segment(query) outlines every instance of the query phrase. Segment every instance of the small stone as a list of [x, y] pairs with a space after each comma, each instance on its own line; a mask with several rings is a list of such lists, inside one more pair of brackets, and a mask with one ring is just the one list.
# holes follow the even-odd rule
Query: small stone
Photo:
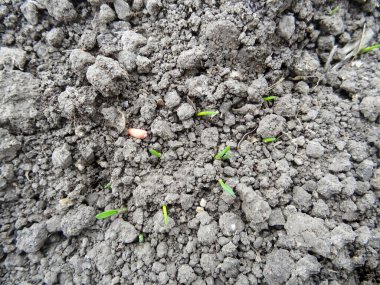
[[194, 116], [195, 112], [195, 110], [192, 106], [191, 104], [187, 103], [182, 103], [179, 108], [178, 107], [177, 114], [178, 118], [182, 121], [186, 120]]
[[102, 4], [99, 11], [98, 18], [99, 21], [104, 24], [107, 24], [115, 20], [116, 18], [115, 11], [114, 13], [113, 9], [106, 4]]
[[146, 8], [148, 12], [151, 16], [157, 16], [162, 7], [162, 5], [161, 0], [147, 0], [146, 3]]
[[63, 217], [61, 223], [61, 227], [63, 234], [67, 237], [76, 236], [80, 234], [83, 230], [91, 226], [96, 221], [95, 217], [96, 213], [94, 208], [84, 205], [80, 205], [79, 207], [71, 210]]
[[48, 0], [44, 1], [46, 5], [46, 8], [49, 14], [58, 21], [69, 22], [73, 21], [77, 16], [77, 14], [72, 3], [70, 1], [66, 0]]
[[126, 244], [134, 242], [137, 238], [139, 234], [139, 233], [132, 224], [121, 219], [115, 219], [111, 224], [107, 230], [105, 234], [105, 239], [107, 240], [111, 240]]
[[219, 226], [221, 229], [222, 233], [226, 236], [232, 236], [238, 234], [244, 230], [244, 224], [240, 217], [239, 216], [235, 214], [230, 212], [225, 212], [227, 213], [222, 214], [219, 219]]
[[330, 213], [328, 206], [322, 199], [320, 199], [313, 203], [313, 208], [311, 213], [313, 217], [314, 216], [320, 218], [326, 218]]
[[353, 140], [349, 140], [347, 144], [347, 148], [353, 160], [357, 162], [360, 162], [367, 158], [369, 156], [368, 151], [368, 147], [367, 143], [363, 142], [358, 142]]
[[110, 273], [114, 267], [116, 262], [116, 257], [113, 253], [111, 249], [111, 247], [108, 242], [103, 241], [105, 242], [96, 243], [94, 247], [89, 251], [88, 252], [85, 257], [85, 260], [92, 260], [95, 264], [96, 268], [100, 273], [104, 275]]
[[104, 96], [107, 97], [116, 96], [120, 94], [124, 88], [125, 84], [126, 84], [125, 80], [127, 76], [126, 72], [123, 70], [118, 62], [110, 58], [102, 56], [97, 56], [95, 63], [89, 67], [88, 67], [86, 75], [87, 79], [95, 88], [98, 91]]
[[171, 129], [169, 123], [166, 121], [160, 119], [156, 119], [152, 124], [151, 127], [151, 131], [153, 135], [156, 135], [166, 140], [175, 138], [175, 135]]
[[256, 133], [262, 137], [262, 138], [275, 137], [280, 134], [283, 130], [286, 121], [283, 117], [276, 115], [272, 114], [264, 117], [259, 123], [259, 125]]
[[124, 50], [119, 53], [118, 58], [119, 63], [129, 72], [131, 72], [136, 69], [137, 65], [136, 63], [137, 59], [137, 58], [136, 54], [126, 50]]
[[333, 195], [340, 193], [342, 188], [342, 184], [341, 183], [337, 177], [331, 174], [327, 174], [322, 178], [318, 181], [318, 185], [317, 192], [326, 198], [330, 198]]
[[22, 146], [20, 142], [12, 135], [8, 132], [8, 130], [0, 128], [0, 138], [1, 136], [0, 145], [0, 161], [9, 161], [16, 157], [18, 151], [21, 147]]
[[44, 223], [36, 223], [31, 226], [32, 227], [26, 228], [25, 228], [17, 234], [16, 245], [17, 248], [27, 253], [34, 253], [40, 250], [43, 246], [48, 236], [48, 232], [46, 228], [46, 224]]
[[96, 44], [96, 36], [97, 36], [96, 32], [95, 32], [91, 30], [85, 30], [80, 38], [78, 45], [82, 50], [90, 50], [94, 48]]
[[330, 161], [329, 170], [336, 173], [339, 172], [345, 172], [349, 171], [352, 167], [351, 160], [350, 162], [351, 155], [345, 152], [341, 153], [339, 153], [329, 160]]
[[299, 59], [294, 62], [293, 68], [296, 75], [304, 76], [309, 75], [315, 73], [318, 68], [320, 67], [320, 63], [319, 60], [310, 55], [307, 51], [304, 51]]
[[298, 276], [304, 281], [308, 280], [311, 276], [319, 273], [321, 268], [321, 264], [318, 261], [316, 257], [308, 254], [302, 258], [297, 262], [296, 267], [296, 271]]
[[212, 148], [217, 146], [219, 139], [219, 133], [217, 128], [215, 127], [211, 127], [209, 128], [205, 128], [201, 133], [201, 142], [207, 149]]
[[207, 225], [200, 225], [197, 235], [198, 239], [199, 242], [204, 245], [210, 245], [214, 243], [217, 239], [218, 227], [217, 223], [214, 221]]
[[300, 101], [292, 97], [293, 96], [289, 94], [278, 98], [275, 102], [274, 109], [273, 109], [275, 114], [284, 117], [293, 117], [297, 114], [298, 102]]
[[131, 13], [131, 10], [129, 4], [124, 0], [114, 0], [113, 4], [118, 18], [121, 20], [126, 20], [130, 17]]
[[39, 21], [38, 16], [38, 11], [37, 7], [33, 3], [29, 1], [25, 1], [21, 6], [20, 9], [23, 15], [28, 22], [32, 25], [37, 25]]
[[95, 63], [95, 57], [91, 55], [91, 54], [80, 49], [75, 49], [71, 52], [69, 60], [70, 62], [71, 68], [74, 72], [76, 74], [79, 76], [85, 76], [88, 67], [93, 64]]
[[64, 33], [61, 28], [52, 28], [46, 35], [46, 39], [49, 45], [53, 46], [54, 47], [59, 47], [61, 46], [64, 39]]
[[177, 93], [176, 91], [172, 91], [167, 93], [166, 93], [164, 97], [165, 105], [170, 109], [172, 109], [180, 104], [181, 100], [181, 98]]
[[380, 113], [380, 97], [378, 96], [375, 97], [371, 96], [367, 96], [361, 101], [360, 106], [360, 111], [364, 116], [367, 119], [372, 122], [376, 121]]
[[53, 152], [52, 157], [52, 162], [55, 167], [63, 168], [63, 169], [67, 168], [71, 165], [72, 161], [72, 158], [71, 153], [69, 149], [69, 145], [67, 144], [65, 144], [61, 146], [56, 148]]
[[217, 268], [218, 262], [215, 254], [209, 253], [202, 253], [200, 260], [200, 264], [202, 268], [205, 272], [209, 274], [213, 274], [216, 268]]
[[373, 172], [374, 164], [371, 160], [364, 160], [357, 166], [356, 171], [357, 176], [363, 180], [364, 181], [369, 181], [372, 176]]
[[294, 16], [290, 15], [284, 15], [280, 20], [278, 26], [278, 35], [283, 38], [287, 40], [288, 40], [291, 38], [295, 31], [295, 20]]
[[266, 77], [261, 77], [259, 78], [254, 80], [248, 88], [247, 91], [248, 96], [247, 101], [253, 103], [262, 103], [263, 99], [262, 98], [266, 93], [268, 89], [268, 84], [266, 79], [264, 78]]
[[137, 55], [136, 59], [137, 71], [140, 74], [145, 74], [150, 72], [152, 67], [151, 60], [146, 57]]
[[276, 227], [279, 226], [284, 226], [285, 224], [285, 219], [281, 209], [279, 208], [275, 208], [277, 209], [272, 210], [269, 218], [269, 225], [272, 226]]
[[178, 270], [177, 279], [181, 284], [194, 284], [192, 283], [196, 280], [197, 276], [194, 272], [194, 270], [189, 265], [185, 264], [181, 265], [180, 265]]
[[342, 18], [339, 16], [336, 15], [332, 16], [324, 16], [322, 17], [320, 22], [321, 28], [330, 34], [335, 36], [340, 34], [344, 32], [344, 24]]
[[372, 186], [375, 190], [380, 190], [380, 168], [379, 168], [375, 170], [374, 173], [373, 177], [370, 181], [370, 182]]
[[311, 204], [311, 194], [310, 194], [301, 187], [296, 186], [293, 190], [293, 201], [303, 210], [307, 210], [310, 208]]
[[295, 264], [293, 260], [290, 255], [289, 251], [282, 249], [276, 249], [271, 251], [267, 256], [266, 261], [264, 268], [263, 273], [265, 277], [265, 281], [270, 285], [281, 284], [285, 284], [289, 278], [293, 269], [295, 268]]
[[348, 243], [352, 243], [355, 239], [356, 235], [351, 226], [347, 224], [342, 223], [331, 231], [331, 240], [333, 245], [339, 249], [343, 247]]
[[196, 211], [197, 213], [201, 213], [204, 212], [204, 207], [198, 207], [200, 206], [196, 207]]
[[187, 70], [195, 69], [200, 68], [203, 55], [203, 49], [199, 47], [197, 47], [192, 49], [184, 51], [180, 54], [177, 61], [177, 65], [180, 69]]
[[123, 50], [126, 50], [132, 52], [136, 52], [136, 51], [147, 43], [147, 39], [143, 36], [142, 35], [130, 30], [124, 32], [121, 39], [121, 42], [120, 42], [123, 48]]
[[21, 70], [23, 70], [25, 66], [27, 59], [27, 55], [25, 51], [21, 49], [17, 48], [0, 47], [0, 66], [8, 66], [12, 68], [12, 69], [15, 67]]
[[206, 207], [207, 202], [203, 197], [200, 202], [200, 206], [204, 208]]

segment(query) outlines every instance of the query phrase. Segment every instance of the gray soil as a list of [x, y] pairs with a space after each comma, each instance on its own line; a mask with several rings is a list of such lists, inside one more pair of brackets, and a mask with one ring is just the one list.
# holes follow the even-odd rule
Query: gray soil
[[[150, 0], [0, 0], [0, 284], [135, 284], [236, 284], [240, 285], [259, 284], [380, 284], [380, 227], [379, 220], [380, 174], [380, 50], [358, 55], [359, 48], [379, 42], [380, 14], [378, 0], [333, 1], [321, 0], [280, 1]], [[124, 207], [128, 212], [97, 221], [95, 215], [106, 210]], [[128, 127], [148, 130], [147, 138], [139, 140], [128, 135]], [[214, 155], [227, 146], [231, 146], [231, 159], [214, 161]], [[236, 197], [227, 195], [217, 183], [221, 178], [236, 192]], [[195, 113], [204, 110], [220, 111], [215, 117], [196, 117]], [[161, 205], [167, 205], [169, 220], [165, 225]], [[152, 148], [162, 153], [162, 158], [154, 157], [147, 151]], [[266, 137], [278, 137], [275, 143], [261, 142]], [[278, 96], [276, 101], [263, 101], [264, 96]], [[145, 242], [139, 242], [139, 234], [144, 234]]]

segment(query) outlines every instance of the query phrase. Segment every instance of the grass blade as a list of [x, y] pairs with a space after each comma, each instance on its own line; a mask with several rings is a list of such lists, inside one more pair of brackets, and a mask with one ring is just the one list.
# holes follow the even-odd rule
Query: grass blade
[[196, 113], [197, 118], [198, 117], [209, 116], [214, 116], [220, 113], [217, 111], [203, 111]]
[[230, 146], [225, 147], [222, 151], [221, 151], [216, 154], [214, 158], [217, 160], [221, 160], [221, 159], [225, 160], [229, 158], [230, 156], [231, 155], [227, 153], [230, 151]]
[[168, 218], [167, 209], [166, 205], [163, 205], [162, 208], [164, 220], [165, 225], [169, 224], [168, 223]]
[[104, 184], [104, 189], [111, 189], [112, 187], [112, 185], [110, 181], [109, 184], [108, 182], [105, 186]]
[[219, 179], [218, 181], [223, 190], [229, 195], [233, 197], [237, 196], [236, 195], [233, 190], [230, 186], [224, 183], [222, 179]]
[[143, 233], [139, 234], [139, 238], [138, 236], [139, 239], [139, 243], [143, 243], [145, 240], [144, 234]]
[[371, 51], [375, 49], [380, 48], [380, 44], [377, 44], [364, 48], [361, 49], [358, 54], [363, 54]]
[[127, 208], [123, 208], [119, 209], [114, 209], [102, 212], [96, 215], [96, 218], [99, 219], [104, 219], [109, 217], [113, 215], [120, 214], [118, 213], [126, 212], [127, 210]]
[[275, 137], [269, 137], [267, 138], [263, 138], [263, 142], [266, 143], [270, 143], [278, 141], [277, 140], [277, 138]]
[[264, 97], [263, 100], [266, 101], [270, 101], [278, 99], [277, 98], [277, 96], [266, 96], [268, 97]]
[[162, 154], [159, 152], [153, 149], [149, 149], [149, 152], [153, 155], [159, 158], [160, 158]]

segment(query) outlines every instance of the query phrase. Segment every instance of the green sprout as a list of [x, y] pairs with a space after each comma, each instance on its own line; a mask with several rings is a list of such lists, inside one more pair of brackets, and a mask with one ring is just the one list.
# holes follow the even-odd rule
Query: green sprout
[[103, 212], [96, 215], [96, 218], [99, 219], [104, 219], [116, 214], [123, 213], [127, 211], [127, 208], [121, 208], [119, 209], [114, 209]]
[[162, 209], [164, 220], [165, 225], [169, 224], [168, 223], [168, 219], [167, 208], [165, 204], [164, 206], [163, 204]]
[[203, 111], [196, 113], [197, 118], [198, 117], [211, 116], [211, 117], [216, 115], [220, 113], [217, 111]]
[[149, 149], [149, 152], [153, 155], [159, 158], [163, 155], [159, 152], [153, 149]]
[[111, 189], [112, 185], [110, 181], [109, 183], [108, 183], [104, 185], [104, 189]]
[[218, 181], [223, 190], [229, 195], [233, 197], [235, 197], [236, 196], [232, 188], [228, 185], [224, 183], [222, 179], [219, 179]]
[[215, 155], [214, 159], [219, 160], [225, 160], [229, 159], [231, 155], [230, 156], [229, 150], [230, 152], [230, 146], [228, 146], [223, 149], [223, 150], [219, 152]]
[[359, 54], [363, 54], [371, 51], [375, 49], [380, 48], [380, 44], [376, 44], [365, 48], [359, 49], [361, 50], [357, 53]]
[[139, 241], [139, 243], [143, 243], [145, 241], [145, 237], [143, 233], [140, 233], [138, 237]]
[[331, 16], [336, 14], [340, 9], [340, 5], [337, 6], [331, 10], [330, 14]]
[[269, 137], [267, 138], [263, 138], [263, 142], [266, 143], [270, 143], [278, 141], [277, 140], [277, 138], [275, 137]]
[[278, 99], [277, 98], [277, 96], [266, 96], [268, 97], [264, 97], [263, 100], [266, 101], [270, 101]]

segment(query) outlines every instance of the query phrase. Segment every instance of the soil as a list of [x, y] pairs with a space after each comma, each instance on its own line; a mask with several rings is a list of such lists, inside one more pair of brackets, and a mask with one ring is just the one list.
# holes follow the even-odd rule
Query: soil
[[[359, 49], [379, 42], [380, 13], [378, 0], [223, 1], [104, 0], [0, 0], [0, 269], [0, 284], [193, 284], [197, 285], [228, 284], [380, 284], [380, 239], [379, 210], [380, 182], [380, 50], [359, 54]], [[127, 211], [100, 221], [94, 218], [99, 212], [127, 207]], [[147, 130], [148, 137], [139, 140], [127, 134], [129, 128]], [[231, 146], [230, 159], [218, 160], [213, 156], [227, 146]], [[214, 117], [197, 117], [195, 113], [206, 110], [220, 112]], [[225, 193], [218, 183], [219, 178], [231, 187], [236, 195]], [[164, 222], [162, 205], [167, 205], [168, 221]], [[150, 148], [163, 154], [160, 158], [149, 153]], [[267, 137], [276, 137], [276, 142], [262, 142]], [[263, 101], [266, 96], [276, 96], [275, 100]]]

